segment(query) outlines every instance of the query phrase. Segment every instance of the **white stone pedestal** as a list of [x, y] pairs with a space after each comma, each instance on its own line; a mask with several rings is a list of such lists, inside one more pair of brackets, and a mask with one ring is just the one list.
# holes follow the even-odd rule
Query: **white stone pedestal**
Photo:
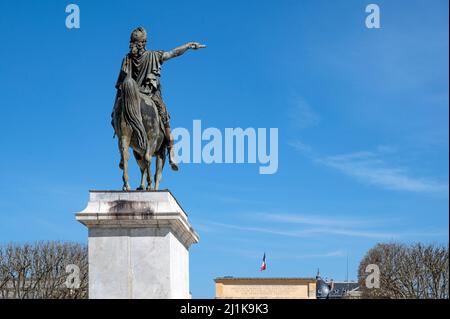
[[173, 196], [169, 191], [90, 191], [90, 199], [88, 205], [83, 211], [76, 214], [76, 219], [88, 227], [89, 235], [88, 245], [89, 257], [89, 297], [93, 299], [126, 298], [124, 299], [145, 298], [159, 299], [172, 298], [190, 298], [189, 285], [189, 247], [200, 240], [198, 235], [189, 224], [186, 214]]

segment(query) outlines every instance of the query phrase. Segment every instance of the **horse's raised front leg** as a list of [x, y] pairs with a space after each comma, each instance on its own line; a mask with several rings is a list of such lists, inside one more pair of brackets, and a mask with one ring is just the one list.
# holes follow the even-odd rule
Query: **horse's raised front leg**
[[121, 164], [123, 171], [123, 189], [124, 191], [128, 191], [130, 190], [130, 186], [128, 180], [128, 168], [129, 152], [130, 138], [127, 136], [121, 136], [119, 140], [119, 146], [121, 157]]
[[158, 190], [159, 188], [159, 184], [162, 178], [162, 173], [165, 162], [166, 155], [165, 151], [166, 151], [164, 147], [158, 152], [157, 157], [156, 165], [155, 182], [155, 190]]

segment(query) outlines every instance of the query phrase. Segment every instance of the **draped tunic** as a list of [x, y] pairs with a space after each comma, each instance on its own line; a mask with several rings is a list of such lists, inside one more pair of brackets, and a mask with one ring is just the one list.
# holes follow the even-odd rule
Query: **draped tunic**
[[147, 50], [139, 57], [135, 57], [129, 54], [123, 59], [119, 76], [115, 88], [120, 89], [121, 84], [128, 74], [135, 80], [139, 87], [140, 92], [147, 95], [152, 95], [160, 89], [160, 80], [161, 66], [163, 62], [163, 51], [153, 51]]

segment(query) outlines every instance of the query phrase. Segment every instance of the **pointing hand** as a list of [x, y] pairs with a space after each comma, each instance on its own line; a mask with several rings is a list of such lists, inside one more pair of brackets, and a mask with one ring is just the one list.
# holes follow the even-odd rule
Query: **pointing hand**
[[202, 48], [206, 48], [206, 45], [201, 44], [197, 42], [191, 42], [189, 46], [190, 48], [195, 50], [198, 49]]

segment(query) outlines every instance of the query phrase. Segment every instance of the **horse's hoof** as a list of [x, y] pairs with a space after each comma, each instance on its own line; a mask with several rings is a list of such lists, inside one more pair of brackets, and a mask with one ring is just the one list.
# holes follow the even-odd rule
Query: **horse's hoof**
[[124, 185], [123, 187], [123, 191], [130, 191], [130, 186], [128, 185]]
[[136, 190], [140, 191], [144, 190], [144, 187], [143, 186], [139, 186]]
[[152, 189], [153, 191], [152, 186], [147, 186], [147, 191], [152, 191]]
[[172, 169], [172, 170], [177, 171], [179, 170], [179, 168], [177, 164], [173, 162], [171, 162], [170, 165]]

